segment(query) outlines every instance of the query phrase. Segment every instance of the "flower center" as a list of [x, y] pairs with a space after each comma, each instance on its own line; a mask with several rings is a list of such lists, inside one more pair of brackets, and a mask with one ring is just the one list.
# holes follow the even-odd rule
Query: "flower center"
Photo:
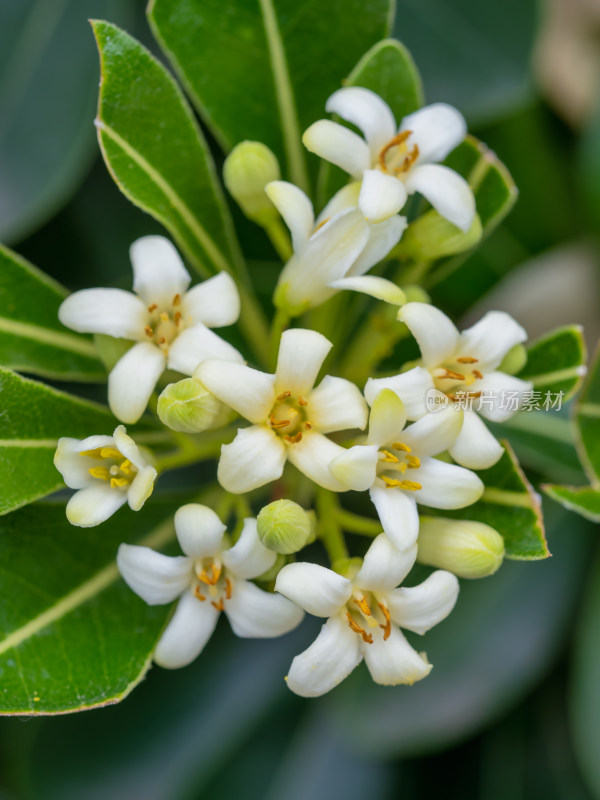
[[471, 356], [460, 356], [432, 370], [435, 388], [444, 393], [453, 402], [464, 400], [468, 397], [475, 398], [480, 396], [482, 392], [470, 390], [473, 385], [484, 377], [483, 373], [476, 367], [478, 359]]
[[284, 391], [278, 395], [267, 420], [267, 425], [279, 436], [291, 444], [302, 441], [303, 433], [311, 429], [313, 425], [307, 418], [306, 412], [307, 400], [301, 396], [294, 397], [290, 391]]
[[170, 345], [183, 328], [182, 314], [179, 308], [181, 304], [181, 296], [178, 292], [173, 298], [170, 304], [165, 307], [160, 308], [156, 302], [147, 307], [150, 314], [150, 318], [148, 323], [145, 327], [145, 334], [151, 341], [167, 353]]
[[88, 472], [94, 478], [108, 482], [111, 488], [120, 489], [126, 492], [138, 471], [136, 467], [127, 459], [123, 457], [122, 453], [114, 446], [107, 446], [81, 452], [79, 455], [99, 460], [104, 462], [103, 464], [89, 468]]
[[398, 176], [408, 172], [419, 156], [419, 148], [416, 143], [409, 149], [408, 140], [412, 133], [409, 129], [399, 133], [390, 140], [380, 151], [377, 164], [378, 168], [383, 172], [394, 176]]
[[227, 575], [219, 559], [211, 557], [197, 559], [194, 564], [194, 570], [197, 580], [194, 589], [194, 595], [201, 603], [210, 599], [210, 603], [217, 611], [224, 611], [225, 600], [231, 599], [233, 587], [232, 581]]
[[416, 491], [422, 489], [422, 485], [408, 477], [402, 477], [411, 469], [418, 469], [421, 465], [420, 459], [412, 453], [409, 446], [401, 442], [394, 442], [389, 449], [380, 449], [378, 454], [377, 475], [384, 483], [386, 488], [398, 488], [410, 491]]
[[363, 642], [373, 644], [373, 635], [368, 629], [380, 628], [384, 631], [383, 636], [385, 642], [391, 634], [391, 619], [389, 611], [384, 601], [371, 592], [363, 592], [359, 589], [355, 589], [352, 596], [346, 606], [346, 617], [349, 627], [362, 638]]

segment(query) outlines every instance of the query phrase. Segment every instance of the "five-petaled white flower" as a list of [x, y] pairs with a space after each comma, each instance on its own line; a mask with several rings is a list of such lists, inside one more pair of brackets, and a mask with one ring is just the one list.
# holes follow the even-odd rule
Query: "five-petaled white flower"
[[179, 598], [175, 612], [163, 633], [154, 653], [154, 661], [164, 667], [175, 668], [187, 665], [199, 655], [215, 628], [220, 612], [224, 611], [235, 634], [241, 637], [266, 638], [280, 636], [296, 627], [303, 618], [303, 611], [283, 596], [259, 589], [251, 580], [271, 568], [277, 555], [263, 546], [258, 539], [256, 519], [246, 519], [239, 540], [231, 548], [221, 520], [210, 508], [197, 504], [189, 504], [180, 508], [175, 515], [175, 531], [184, 556], [170, 557], [143, 546], [121, 544], [117, 557], [117, 563], [125, 582], [149, 605], [167, 604]]
[[312, 152], [337, 165], [354, 177], [362, 180], [359, 204], [365, 215], [371, 222], [380, 222], [395, 214], [403, 207], [408, 194], [420, 192], [440, 214], [463, 231], [467, 231], [473, 222], [475, 207], [473, 194], [467, 182], [453, 170], [439, 164], [466, 136], [466, 124], [461, 114], [449, 105], [438, 103], [427, 106], [405, 117], [398, 128], [391, 109], [379, 96], [367, 89], [359, 87], [345, 87], [333, 93], [326, 103], [326, 111], [337, 114], [360, 129], [365, 139], [341, 124], [328, 120], [320, 120], [309, 127], [303, 137], [304, 144]]
[[329, 617], [315, 641], [305, 651], [294, 658], [287, 679], [288, 687], [297, 694], [307, 697], [319, 696], [333, 689], [364, 659], [374, 681], [386, 685], [411, 684], [425, 677], [432, 668], [425, 655], [417, 653], [406, 640], [400, 628], [422, 634], [446, 617], [455, 605], [459, 589], [458, 579], [447, 571], [436, 571], [417, 587], [396, 588], [413, 567], [417, 553], [416, 545], [406, 550], [399, 550], [382, 534], [373, 541], [357, 574], [350, 579], [322, 566], [310, 563], [295, 563], [284, 566], [277, 578], [275, 589], [314, 616]]
[[[460, 333], [448, 317], [438, 309], [428, 304], [413, 302], [407, 304], [399, 311], [398, 318], [408, 326], [420, 346], [423, 363], [422, 369], [427, 369], [431, 377], [430, 391], [434, 388], [443, 394], [438, 399], [464, 409], [464, 424], [449, 452], [455, 461], [470, 469], [487, 469], [499, 460], [504, 449], [479, 418], [477, 412], [492, 422], [503, 422], [518, 411], [525, 393], [532, 389], [531, 383], [497, 370], [508, 350], [527, 339], [527, 332], [506, 312], [491, 311], [470, 328]], [[389, 378], [369, 380], [365, 388], [366, 398], [372, 400], [382, 388], [389, 388], [399, 393], [406, 382], [406, 373]]]
[[203, 358], [214, 357], [242, 362], [241, 354], [209, 328], [231, 325], [238, 319], [240, 307], [239, 294], [231, 277], [223, 272], [187, 291], [191, 279], [171, 241], [159, 236], [146, 236], [133, 243], [130, 252], [134, 275], [133, 293], [115, 288], [88, 289], [73, 293], [62, 303], [58, 316], [64, 325], [80, 332], [104, 334], [137, 342], [118, 362], [111, 371], [108, 384], [109, 405], [117, 418], [126, 423], [134, 423], [139, 419], [160, 376], [166, 367], [190, 375]]
[[377, 224], [369, 224], [357, 206], [360, 188], [359, 181], [348, 185], [334, 196], [315, 220], [312, 203], [305, 193], [293, 184], [276, 180], [267, 185], [266, 192], [284, 219], [291, 233], [294, 253], [281, 272], [275, 297], [276, 303], [296, 315], [322, 303], [341, 289], [358, 290], [402, 304], [405, 298], [401, 290], [389, 281], [375, 276], [365, 277], [365, 273], [386, 256], [399, 240], [406, 226], [405, 217], [395, 216]]
[[369, 490], [384, 531], [398, 548], [410, 547], [417, 541], [419, 526], [417, 503], [440, 509], [453, 509], [465, 507], [477, 501], [483, 492], [483, 483], [476, 474], [466, 469], [432, 457], [452, 447], [463, 425], [463, 413], [450, 406], [436, 413], [427, 414], [418, 421], [405, 428], [406, 414], [402, 400], [391, 389], [383, 389], [373, 401], [370, 417], [367, 444], [350, 447], [331, 461], [330, 470], [335, 477], [348, 488], [360, 491]]
[[239, 431], [231, 444], [223, 446], [218, 467], [218, 479], [225, 489], [233, 493], [247, 492], [280, 477], [287, 459], [317, 484], [333, 491], [344, 491], [348, 488], [332, 476], [327, 465], [344, 450], [324, 435], [332, 432], [366, 427], [368, 411], [364, 398], [356, 386], [347, 380], [327, 375], [317, 387], [313, 387], [320, 369], [332, 345], [322, 334], [312, 330], [294, 329], [282, 333], [275, 375], [264, 373], [244, 365], [212, 359], [201, 362], [194, 374], [211, 393], [253, 424]]
[[113, 436], [94, 435], [82, 440], [66, 437], [59, 439], [54, 462], [68, 487], [79, 490], [70, 499], [66, 508], [66, 515], [71, 524], [82, 527], [91, 527], [99, 524], [108, 518], [127, 502], [132, 510], [136, 511], [140, 509], [152, 492], [157, 473], [121, 424], [115, 430]]

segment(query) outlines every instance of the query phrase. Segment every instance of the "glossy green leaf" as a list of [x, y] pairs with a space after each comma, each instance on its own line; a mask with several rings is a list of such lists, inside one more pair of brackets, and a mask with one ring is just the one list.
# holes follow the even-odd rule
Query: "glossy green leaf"
[[532, 560], [543, 559], [549, 556], [542, 518], [540, 500], [525, 476], [508, 442], [504, 442], [505, 452], [499, 461], [492, 467], [477, 473], [485, 485], [485, 489], [481, 499], [469, 507], [452, 511], [427, 511], [427, 514], [479, 521], [487, 524], [494, 528], [504, 537], [506, 558], [520, 560]]
[[102, 76], [97, 121], [99, 141], [107, 166], [120, 189], [132, 202], [159, 220], [171, 233], [181, 248], [203, 275], [224, 269], [232, 271], [238, 255], [236, 240], [207, 146], [191, 111], [177, 85], [163, 66], [138, 42], [120, 29], [106, 22], [96, 21], [93, 25], [100, 54]]
[[3, 573], [2, 585], [5, 599], [0, 610], [0, 672], [2, 679], [0, 714], [48, 714], [82, 710], [118, 702], [138, 684], [150, 665], [150, 656], [169, 610], [166, 606], [148, 607], [121, 580], [114, 558], [119, 544], [123, 541], [161, 548], [175, 536], [172, 520], [177, 504], [148, 504], [139, 512], [121, 511], [100, 534], [73, 528], [66, 520], [64, 503], [41, 503], [21, 510], [0, 520], [0, 561]]
[[600, 488], [600, 347], [596, 352], [586, 380], [575, 409], [575, 418], [577, 437], [576, 442], [582, 465], [592, 485], [596, 488]]
[[519, 378], [532, 382], [535, 391], [542, 393], [539, 407], [543, 408], [548, 394], [555, 397], [561, 395], [561, 402], [567, 401], [578, 389], [586, 372], [586, 350], [582, 326], [572, 325], [557, 329], [537, 340], [527, 347], [527, 363], [518, 374]]
[[128, 22], [133, 0], [20, 0], [0, 3], [0, 161], [2, 176], [0, 183], [0, 239], [13, 241], [40, 225], [65, 202], [83, 179], [95, 154], [92, 120], [97, 79], [97, 59], [88, 32], [87, 19], [93, 13]]
[[[53, 465], [53, 458], [59, 437], [70, 436], [81, 438], [94, 434], [111, 434], [118, 423], [107, 408], [56, 390], [41, 383], [24, 378], [9, 370], [0, 368], [0, 403], [3, 411], [0, 417], [0, 468], [3, 478], [0, 487], [0, 514], [4, 514], [51, 493], [63, 487], [62, 477]], [[151, 441], [154, 436], [163, 436], [161, 431], [136, 437], [137, 441]], [[141, 430], [148, 430], [147, 425], [141, 424]]]
[[391, 0], [330, 0], [326, 3], [299, 3], [294, 0], [252, 0], [242, 3], [225, 0], [152, 0], [149, 9], [149, 18], [154, 34], [176, 69], [202, 117], [225, 151], [244, 139], [263, 141], [278, 155], [288, 178], [304, 189], [308, 188], [307, 154], [301, 143], [301, 134], [307, 126], [324, 115], [325, 101], [368, 49], [387, 34], [391, 13]]
[[89, 381], [105, 379], [106, 373], [97, 356], [95, 345], [91, 339], [69, 331], [58, 320], [58, 308], [68, 292], [56, 282], [12, 251], [0, 246], [0, 364], [13, 369], [63, 380], [84, 380]]
[[600, 491], [591, 487], [577, 487], [554, 485], [544, 485], [543, 489], [548, 496], [560, 503], [566, 508], [577, 513], [590, 520], [596, 522], [600, 522]]

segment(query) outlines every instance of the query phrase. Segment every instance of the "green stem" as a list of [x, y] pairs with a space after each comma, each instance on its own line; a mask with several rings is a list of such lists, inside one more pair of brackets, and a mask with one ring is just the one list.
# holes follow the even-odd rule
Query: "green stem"
[[268, 326], [265, 315], [252, 291], [243, 286], [238, 285], [241, 302], [241, 309], [239, 321], [239, 325], [259, 362], [266, 367], [269, 361], [269, 339]]
[[195, 441], [190, 437], [173, 431], [173, 436], [179, 444], [179, 449], [174, 452], [156, 458], [156, 468], [159, 473], [218, 457], [222, 444], [230, 441], [235, 431], [231, 428], [225, 428], [220, 430], [203, 434], [201, 441]]
[[289, 314], [284, 309], [277, 309], [272, 323], [269, 348], [269, 367], [274, 370], [276, 367], [281, 336], [284, 330], [288, 327], [290, 320]]
[[284, 263], [288, 261], [293, 254], [293, 250], [289, 234], [285, 226], [279, 217], [275, 218], [263, 226], [265, 231], [278, 255]]
[[318, 489], [316, 497], [316, 503], [318, 515], [319, 537], [323, 542], [332, 566], [337, 562], [343, 559], [347, 559], [349, 555], [341, 528], [337, 519], [338, 503], [336, 494], [323, 489]]
[[373, 538], [379, 535], [382, 531], [381, 523], [377, 520], [352, 513], [340, 507], [337, 510], [337, 520], [344, 530], [353, 533], [368, 536]]

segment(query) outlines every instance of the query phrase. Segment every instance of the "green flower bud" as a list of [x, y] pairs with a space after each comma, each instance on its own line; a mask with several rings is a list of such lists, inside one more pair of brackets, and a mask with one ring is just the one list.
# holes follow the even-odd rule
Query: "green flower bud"
[[264, 546], [273, 551], [284, 554], [295, 553], [302, 549], [313, 538], [313, 523], [310, 515], [300, 506], [291, 500], [280, 499], [262, 508], [257, 518], [258, 537]]
[[223, 176], [226, 187], [239, 205], [246, 216], [261, 225], [266, 225], [278, 216], [278, 212], [265, 193], [265, 187], [270, 181], [280, 180], [280, 167], [276, 156], [267, 146], [259, 142], [243, 141], [234, 148], [225, 160], [223, 172]]
[[523, 368], [527, 361], [527, 352], [525, 347], [521, 344], [516, 344], [507, 353], [498, 368], [499, 371], [512, 375], [518, 374]]
[[463, 578], [481, 578], [491, 575], [497, 571], [501, 564], [504, 556], [504, 541], [501, 535], [491, 527], [481, 522], [432, 517], [421, 517], [418, 544], [418, 554], [417, 559], [420, 563], [447, 570]]
[[469, 230], [465, 233], [441, 216], [434, 210], [430, 210], [409, 225], [400, 242], [396, 251], [400, 255], [418, 260], [432, 260], [446, 256], [457, 254], [473, 248], [480, 241], [482, 234], [482, 229], [480, 217], [476, 214]]
[[214, 424], [222, 410], [222, 403], [205, 388], [201, 382], [194, 378], [187, 378], [174, 383], [169, 384], [163, 391], [158, 399], [157, 413], [161, 421], [168, 427], [176, 431], [188, 433], [197, 433], [205, 431]]

